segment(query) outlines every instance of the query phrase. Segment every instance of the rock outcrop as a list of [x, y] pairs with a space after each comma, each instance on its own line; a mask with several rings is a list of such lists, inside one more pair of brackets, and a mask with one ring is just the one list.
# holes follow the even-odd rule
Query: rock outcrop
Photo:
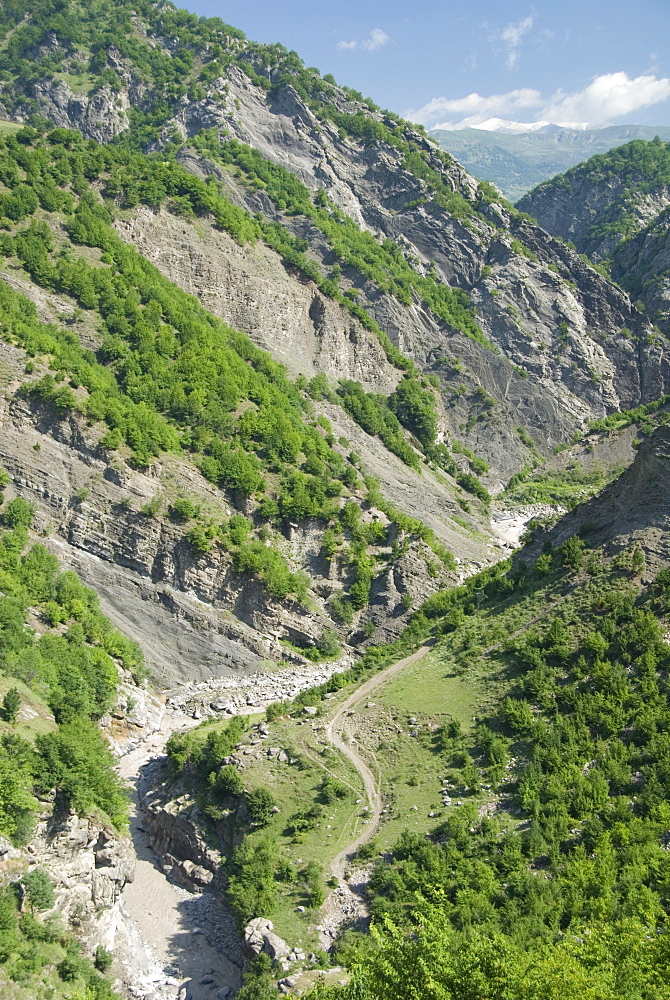
[[660, 568], [670, 563], [670, 427], [663, 425], [642, 441], [634, 461], [627, 470], [598, 496], [579, 506], [560, 520], [548, 534], [538, 538], [523, 554], [524, 561], [532, 562], [540, 552], [542, 544], [548, 540], [556, 547], [586, 526], [588, 530], [588, 543], [590, 547], [603, 546], [607, 554], [613, 554], [639, 546], [644, 551], [646, 558], [645, 579], [650, 580]]
[[134, 878], [135, 858], [132, 846], [128, 840], [96, 818], [77, 816], [61, 797], [44, 802], [30, 841], [25, 849], [14, 849], [7, 844], [0, 848], [0, 871], [15, 876], [35, 866], [48, 873], [56, 895], [54, 910], [68, 923], [77, 928], [84, 942], [93, 953], [99, 943], [111, 949], [117, 935], [133, 936], [120, 898], [124, 885]]
[[245, 945], [251, 958], [262, 953], [269, 956], [273, 961], [277, 962], [289, 956], [291, 950], [288, 944], [274, 932], [274, 926], [271, 920], [262, 917], [258, 917], [249, 922], [244, 930]]

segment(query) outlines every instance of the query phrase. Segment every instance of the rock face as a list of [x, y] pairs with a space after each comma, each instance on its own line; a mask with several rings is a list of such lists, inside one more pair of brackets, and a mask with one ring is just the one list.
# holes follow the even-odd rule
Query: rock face
[[74, 127], [100, 142], [109, 142], [128, 127], [127, 112], [130, 106], [128, 94], [123, 91], [115, 94], [109, 87], [104, 87], [90, 96], [74, 95], [68, 84], [62, 81], [45, 80], [34, 83], [34, 98], [45, 110], [49, 117], [56, 125], [69, 128]]
[[[663, 183], [650, 192], [635, 190], [642, 178], [638, 172], [631, 177], [617, 176], [615, 171], [607, 169], [607, 157], [602, 157], [604, 169], [600, 170], [588, 162], [534, 189], [519, 202], [519, 209], [534, 216], [545, 230], [555, 236], [573, 242], [579, 251], [598, 261], [611, 257], [613, 251], [625, 233], [617, 224], [624, 215], [630, 215], [633, 232], [642, 229], [670, 203], [670, 186]], [[597, 233], [603, 223], [612, 221], [611, 233]]]
[[[292, 566], [306, 570], [315, 584], [311, 607], [273, 601], [252, 575], [235, 573], [224, 552], [196, 553], [185, 538], [189, 526], [173, 522], [167, 515], [169, 502], [177, 495], [190, 495], [223, 521], [233, 510], [225, 497], [184, 460], [167, 455], [146, 472], [139, 472], [97, 448], [98, 432], [75, 415], [62, 419], [11, 394], [25, 378], [23, 353], [7, 345], [2, 358], [11, 373], [10, 398], [0, 399], [0, 463], [12, 477], [14, 489], [37, 506], [36, 526], [65, 568], [73, 569], [99, 593], [106, 614], [129, 636], [140, 643], [155, 680], [163, 686], [254, 672], [265, 660], [304, 663], [303, 657], [282, 645], [282, 638], [302, 646], [315, 643], [327, 627], [336, 627], [328, 615], [326, 599], [340, 592], [351, 571], [345, 559], [326, 560], [320, 553], [320, 533], [311, 522], [288, 527], [282, 545]], [[454, 487], [431, 473], [408, 469], [377, 440], [361, 430], [340, 408], [324, 403], [321, 410], [332, 418], [334, 432], [360, 454], [366, 470], [379, 478], [384, 495], [411, 515], [423, 519], [446, 546], [457, 553], [465, 568], [498, 558], [498, 551], [479, 533], [486, 523], [460, 509]], [[418, 598], [431, 594], [444, 580], [431, 574], [422, 550], [413, 545], [393, 564], [394, 589], [381, 600], [375, 595], [371, 615], [380, 637], [400, 630], [407, 612], [401, 597], [409, 591]], [[36, 299], [47, 319], [53, 304], [43, 295]], [[141, 510], [156, 499], [161, 509], [154, 517]], [[364, 519], [387, 518], [379, 512], [365, 511]], [[146, 704], [144, 714], [159, 711]], [[132, 736], [132, 724], [123, 737]]]
[[[404, 168], [403, 153], [388, 145], [365, 146], [339, 135], [332, 123], [319, 121], [291, 86], [279, 87], [271, 98], [233, 68], [225, 92], [213, 90], [208, 99], [184, 106], [172, 123], [186, 138], [201, 128], [219, 125], [272, 161], [294, 172], [312, 192], [322, 187], [335, 204], [367, 230], [394, 241], [422, 269], [434, 268], [441, 279], [470, 293], [482, 329], [499, 351], [494, 353], [452, 329], [416, 299], [409, 308], [346, 268], [344, 277], [357, 288], [366, 307], [389, 336], [419, 367], [439, 377], [444, 401], [442, 424], [445, 439], [460, 438], [492, 466], [491, 486], [501, 484], [529, 458], [516, 429], [523, 426], [546, 455], [586, 420], [652, 398], [657, 386], [658, 350], [636, 349], [618, 335], [621, 328], [639, 331], [646, 325], [623, 293], [561, 244], [528, 222], [520, 222], [499, 206], [481, 209], [488, 216], [459, 221], [431, 200], [427, 185]], [[182, 231], [182, 243], [155, 254], [156, 265], [230, 322], [236, 322], [294, 370], [314, 364], [332, 377], [355, 363], [340, 319], [323, 318], [330, 331], [328, 352], [316, 346], [324, 334], [301, 323], [288, 338], [283, 330], [264, 330], [256, 308], [253, 318], [231, 284], [219, 296], [210, 289], [223, 288], [231, 266], [228, 252], [209, 254], [202, 278], [190, 273], [193, 237]], [[334, 263], [321, 234], [303, 218], [281, 215], [265, 195], [246, 188], [205, 159], [185, 151], [180, 162], [202, 176], [213, 172], [225, 181], [232, 198], [248, 210], [281, 219], [296, 235], [306, 239], [326, 270]], [[454, 191], [471, 199], [477, 183], [456, 163], [446, 166], [435, 156], [431, 165]], [[156, 245], [158, 227], [146, 215], [126, 224], [128, 237], [149, 254]], [[368, 385], [369, 369], [360, 373], [370, 334], [356, 330], [358, 378]], [[395, 377], [387, 362], [380, 371], [379, 384], [386, 385]], [[416, 144], [428, 153], [432, 144], [408, 130]], [[313, 289], [316, 312], [325, 317], [323, 298]], [[247, 275], [255, 254], [244, 252]], [[352, 112], [358, 109], [343, 99], [340, 107]], [[495, 402], [491, 410], [481, 404], [488, 396]], [[279, 316], [286, 316], [280, 293]], [[428, 205], [410, 206], [428, 198]]]
[[127, 922], [120, 897], [124, 885], [134, 878], [135, 857], [130, 842], [93, 817], [77, 817], [61, 799], [57, 799], [45, 804], [26, 852], [12, 849], [0, 853], [0, 867], [14, 870], [27, 862], [44, 870], [49, 874], [54, 888], [56, 900], [55, 910], [68, 922], [74, 925], [93, 950], [99, 942], [110, 948], [119, 929]]
[[[154, 212], [141, 206], [132, 217], [118, 220], [116, 224], [120, 235], [134, 246], [174, 282], [186, 291], [197, 296], [205, 307], [233, 327], [242, 330], [259, 346], [267, 350], [295, 376], [303, 374], [309, 378], [321, 371], [334, 381], [343, 377], [360, 381], [368, 391], [392, 392], [400, 378], [400, 372], [389, 363], [378, 339], [370, 336], [356, 319], [341, 306], [324, 296], [313, 283], [299, 281], [287, 271], [278, 255], [262, 243], [243, 249], [226, 233], [204, 224], [196, 228], [164, 210]], [[200, 173], [199, 162], [189, 157], [184, 163]]]
[[597, 262], [606, 262], [614, 279], [627, 290], [637, 307], [667, 336], [670, 331], [670, 193], [665, 166], [668, 145], [655, 142], [636, 143], [584, 164], [530, 192], [519, 206], [534, 215], [545, 229], [553, 235], [574, 242], [578, 250]]
[[[670, 427], [660, 426], [643, 441], [631, 466], [598, 496], [576, 508], [562, 519], [547, 536], [555, 547], [579, 531], [582, 524], [590, 522], [589, 546], [604, 545], [609, 554], [638, 546], [644, 550], [646, 558], [645, 578], [652, 579], [658, 569], [670, 563]], [[537, 540], [523, 557], [531, 562], [539, 554], [544, 537]]]
[[670, 315], [670, 207], [663, 210], [642, 230], [616, 248], [612, 262], [612, 275], [635, 295], [637, 301], [643, 305], [647, 314], [655, 320], [666, 335], [670, 332], [668, 322]]
[[188, 797], [167, 797], [162, 781], [155, 779], [166, 778], [164, 773], [157, 764], [144, 778], [140, 800], [143, 811], [144, 821], [152, 848], [161, 859], [164, 871], [175, 876], [182, 884], [185, 880], [202, 888], [210, 885], [219, 871], [221, 864], [221, 855], [206, 843], [202, 833], [204, 817]]

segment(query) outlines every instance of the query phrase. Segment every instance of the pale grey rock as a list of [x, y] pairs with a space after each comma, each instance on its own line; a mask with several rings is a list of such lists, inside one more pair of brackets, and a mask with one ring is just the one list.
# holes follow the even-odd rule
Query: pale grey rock
[[244, 937], [247, 950], [252, 954], [258, 955], [262, 952], [276, 961], [287, 958], [291, 950], [286, 942], [280, 937], [274, 933], [273, 923], [266, 918], [258, 917], [249, 922], [244, 929]]

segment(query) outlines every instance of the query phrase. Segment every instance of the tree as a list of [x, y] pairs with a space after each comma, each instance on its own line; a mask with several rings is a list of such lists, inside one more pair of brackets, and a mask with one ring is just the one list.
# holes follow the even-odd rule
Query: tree
[[247, 795], [246, 803], [249, 816], [252, 823], [259, 826], [265, 826], [269, 821], [275, 806], [275, 801], [271, 792], [263, 786], [254, 790]]
[[34, 513], [33, 505], [21, 498], [17, 497], [8, 503], [4, 508], [0, 516], [0, 520], [5, 527], [13, 529], [16, 528], [26, 528], [30, 526]]
[[64, 790], [76, 812], [85, 813], [95, 806], [105, 811], [115, 825], [120, 826], [125, 822], [127, 814], [127, 796], [125, 788], [115, 772], [115, 761], [96, 725], [89, 720], [76, 718], [60, 726], [58, 731], [39, 735], [34, 743], [40, 755], [37, 768], [39, 785], [46, 790], [56, 787]]
[[558, 551], [563, 565], [575, 571], [580, 570], [583, 560], [583, 555], [585, 547], [583, 540], [576, 535], [573, 535], [564, 542], [560, 547]]
[[25, 874], [21, 880], [32, 912], [36, 909], [41, 910], [51, 909], [54, 905], [55, 900], [53, 888], [51, 881], [46, 872], [39, 868], [35, 868]]
[[110, 968], [113, 962], [113, 954], [102, 945], [98, 945], [96, 949], [94, 964], [99, 971], [104, 973]]
[[16, 687], [12, 687], [4, 694], [2, 705], [4, 719], [8, 723], [13, 726], [17, 720], [22, 701], [20, 693]]
[[31, 822], [31, 816], [38, 804], [32, 794], [33, 777], [32, 770], [36, 761], [30, 744], [14, 733], [5, 733], [0, 739], [0, 832], [17, 842], [25, 842], [28, 838]]
[[640, 576], [644, 570], [646, 564], [645, 553], [640, 547], [636, 545], [633, 551], [631, 559], [631, 572], [633, 576]]
[[232, 763], [222, 767], [220, 771], [209, 772], [208, 781], [214, 793], [223, 798], [241, 795], [244, 789], [244, 784], [241, 776], [236, 767]]

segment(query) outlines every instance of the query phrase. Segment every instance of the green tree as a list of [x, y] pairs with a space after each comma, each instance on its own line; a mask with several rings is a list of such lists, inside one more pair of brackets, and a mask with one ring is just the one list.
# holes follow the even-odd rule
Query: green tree
[[21, 880], [26, 892], [26, 896], [31, 907], [31, 911], [38, 910], [45, 910], [50, 909], [54, 906], [55, 898], [53, 887], [50, 879], [47, 873], [43, 870], [39, 868], [34, 868], [23, 876]]
[[12, 726], [16, 723], [22, 702], [20, 693], [16, 687], [12, 687], [4, 695], [2, 704], [3, 714], [5, 721]]
[[261, 787], [248, 793], [246, 800], [247, 810], [251, 821], [254, 825], [261, 826], [265, 826], [269, 821], [276, 805], [275, 800], [271, 792], [267, 788]]

